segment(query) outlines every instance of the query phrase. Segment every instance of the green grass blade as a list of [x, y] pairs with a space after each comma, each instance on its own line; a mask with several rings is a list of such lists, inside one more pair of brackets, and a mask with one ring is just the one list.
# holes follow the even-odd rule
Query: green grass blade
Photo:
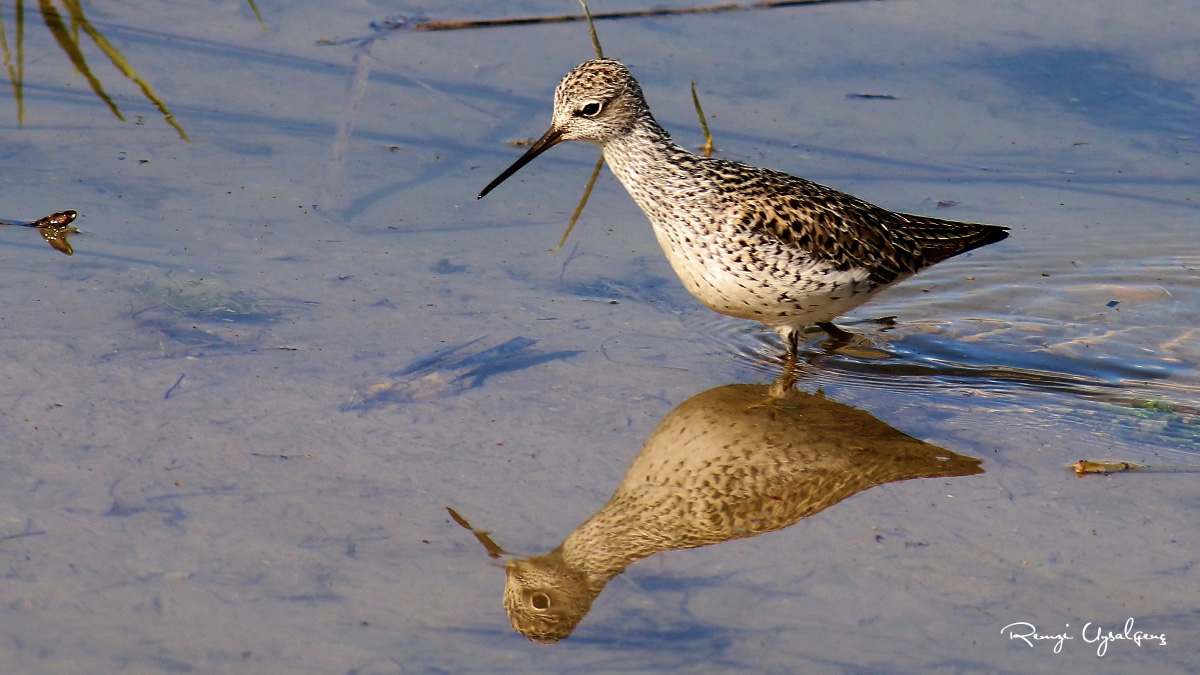
[[254, 13], [259, 24], [263, 31], [268, 31], [268, 27], [264, 20], [262, 15], [256, 5], [254, 0], [247, 0], [249, 5]]
[[705, 136], [705, 144], [702, 149], [705, 157], [711, 157], [713, 149], [712, 135], [709, 130], [704, 113], [697, 95], [695, 81], [691, 80], [691, 92], [696, 112], [697, 112], [702, 129]]
[[562, 237], [558, 245], [550, 251], [551, 254], [555, 253], [561, 249], [575, 225], [586, 205], [590, 197], [593, 187], [603, 166], [604, 160], [603, 156], [601, 156], [594, 169], [582, 195], [579, 203], [572, 215], [567, 228]]
[[15, 0], [15, 34], [16, 56], [14, 65], [4, 26], [2, 9], [0, 9], [0, 48], [2, 48], [4, 64], [8, 73], [13, 90], [18, 116], [18, 126], [23, 125], [24, 119], [23, 92], [23, 74], [24, 5], [23, 0]]
[[184, 141], [191, 142], [186, 133], [176, 120], [165, 104], [156, 94], [151, 87], [129, 64], [120, 52], [95, 28], [87, 18], [78, 0], [62, 0], [72, 18], [105, 54], [119, 71], [138, 85], [144, 95], [160, 112], [163, 116], [165, 121], [173, 127]]
[[588, 23], [590, 36], [598, 58], [603, 59], [604, 57], [602, 48], [600, 44], [591, 13], [585, 0], [579, 0], [583, 8]]
[[39, 7], [45, 24], [77, 70], [84, 76], [93, 90], [108, 106], [113, 114], [122, 121], [125, 119], [113, 100], [108, 96], [100, 82], [88, 67], [86, 59], [76, 42], [71, 39], [70, 33], [60, 13], [50, 0], [38, 0]]

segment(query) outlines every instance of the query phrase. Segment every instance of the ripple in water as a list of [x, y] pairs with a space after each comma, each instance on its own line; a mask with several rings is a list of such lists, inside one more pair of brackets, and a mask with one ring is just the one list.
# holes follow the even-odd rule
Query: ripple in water
[[[983, 279], [985, 283], [965, 285], [954, 279], [954, 266], [948, 266], [944, 275], [927, 272], [837, 323], [857, 336], [857, 342], [834, 349], [825, 333], [813, 327], [802, 344], [804, 379], [810, 389], [828, 384], [930, 395], [966, 389], [1012, 405], [1029, 405], [1034, 393], [1053, 396], [1051, 406], [1040, 396], [1036, 405], [1048, 415], [1082, 420], [1119, 432], [1138, 435], [1140, 440], [1200, 453], [1200, 275], [1196, 259], [1169, 254], [1139, 259], [1109, 258], [1102, 269], [1075, 265], [1064, 271], [1054, 269], [1054, 251], [1022, 260], [1027, 267], [1052, 271], [1026, 275], [1019, 283], [999, 278], [1013, 270], [972, 270], [972, 280]], [[690, 328], [717, 351], [733, 355], [761, 380], [775, 379], [782, 364], [783, 344], [777, 335], [753, 322], [736, 320], [709, 312], [689, 318]], [[887, 321], [855, 319], [864, 313], [939, 316], [949, 319]]]

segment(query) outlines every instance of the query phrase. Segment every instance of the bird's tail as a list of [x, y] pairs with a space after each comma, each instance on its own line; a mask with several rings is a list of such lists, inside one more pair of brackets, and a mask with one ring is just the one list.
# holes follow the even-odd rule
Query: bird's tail
[[905, 214], [906, 226], [905, 233], [920, 246], [926, 265], [931, 265], [954, 256], [1003, 240], [1008, 237], [1009, 229], [1005, 227], [987, 224], [967, 223]]

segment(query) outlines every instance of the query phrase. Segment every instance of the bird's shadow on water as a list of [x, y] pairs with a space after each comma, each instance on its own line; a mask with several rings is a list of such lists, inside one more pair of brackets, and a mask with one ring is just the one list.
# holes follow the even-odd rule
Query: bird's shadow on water
[[[570, 267], [577, 254], [573, 252], [563, 257], [563, 268], [557, 281], [550, 282], [534, 278], [525, 269], [511, 268], [507, 270], [509, 278], [546, 291], [586, 301], [605, 302], [612, 304], [627, 303], [639, 304], [674, 313], [681, 313], [694, 308], [695, 302], [674, 277], [670, 277], [657, 273], [662, 269], [660, 256], [638, 256], [625, 263], [619, 270], [609, 269], [606, 274], [577, 273]], [[582, 257], [588, 254], [578, 254]]]
[[441, 349], [413, 361], [406, 366], [389, 374], [379, 382], [356, 392], [342, 408], [344, 412], [370, 410], [385, 406], [457, 395], [467, 390], [482, 386], [487, 379], [500, 374], [519, 371], [549, 362], [568, 359], [579, 354], [581, 350], [557, 350], [551, 351], [536, 349], [537, 340], [522, 336], [516, 337], [494, 347], [478, 349], [487, 336], [477, 338]]

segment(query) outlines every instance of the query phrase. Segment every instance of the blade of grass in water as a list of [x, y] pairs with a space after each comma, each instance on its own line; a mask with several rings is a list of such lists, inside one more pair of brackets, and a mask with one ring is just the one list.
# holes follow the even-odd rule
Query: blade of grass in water
[[[718, 5], [698, 7], [673, 7], [609, 12], [597, 14], [597, 19], [620, 19], [730, 12], [735, 11], [763, 10], [804, 5], [811, 5], [852, 2], [864, 2], [868, 0], [761, 0], [757, 2], [745, 3], [729, 3]], [[576, 15], [551, 15], [489, 20], [451, 20], [447, 21], [429, 20], [419, 20], [411, 22], [397, 22], [394, 29], [407, 27], [415, 31], [437, 31], [484, 28], [579, 21], [586, 17]]]
[[582, 195], [579, 203], [572, 215], [567, 228], [557, 246], [553, 248], [550, 252], [552, 254], [560, 250], [565, 243], [587, 203], [594, 185], [603, 166], [604, 160], [602, 155], [596, 165]]
[[604, 57], [603, 53], [589, 8], [584, 0], [579, 0], [583, 8], [589, 27], [589, 33], [598, 59], [603, 59]]
[[712, 136], [709, 130], [704, 113], [697, 95], [695, 81], [691, 80], [691, 92], [695, 108], [699, 118], [701, 127], [705, 137], [705, 144], [702, 149], [705, 157], [711, 157], [713, 149]]
[[256, 5], [254, 0], [247, 0], [259, 24], [263, 31], [267, 31], [268, 27], [264, 20], [262, 15]]
[[[165, 121], [175, 129], [182, 139], [190, 143], [190, 139], [163, 102], [157, 95], [152, 88], [129, 64], [120, 52], [96, 29], [86, 17], [78, 0], [62, 0], [67, 8], [71, 17], [105, 54], [119, 71], [138, 85], [147, 99], [151, 101], [163, 116]], [[45, 4], [49, 0], [39, 0]]]
[[[565, 231], [557, 246], [550, 250], [550, 254], [556, 253], [562, 248], [578, 220], [588, 201], [592, 190], [604, 163], [604, 159], [602, 155], [596, 165]], [[588, 21], [590, 36], [598, 58], [604, 58], [603, 53], [589, 8], [584, 0], [579, 0], [582, 6]]]
[[24, 62], [23, 55], [24, 27], [24, 0], [15, 0], [15, 35], [16, 57], [14, 66], [12, 55], [8, 43], [4, 26], [2, 8], [0, 8], [0, 48], [2, 48], [4, 63], [7, 70], [14, 93], [14, 97], [17, 107], [18, 125], [24, 125], [23, 89]]
[[123, 121], [125, 119], [116, 105], [106, 92], [100, 82], [88, 67], [86, 59], [78, 45], [72, 38], [60, 13], [50, 0], [39, 0], [39, 7], [46, 25], [55, 39], [76, 68], [85, 78], [95, 93], [107, 104], [114, 116]]

